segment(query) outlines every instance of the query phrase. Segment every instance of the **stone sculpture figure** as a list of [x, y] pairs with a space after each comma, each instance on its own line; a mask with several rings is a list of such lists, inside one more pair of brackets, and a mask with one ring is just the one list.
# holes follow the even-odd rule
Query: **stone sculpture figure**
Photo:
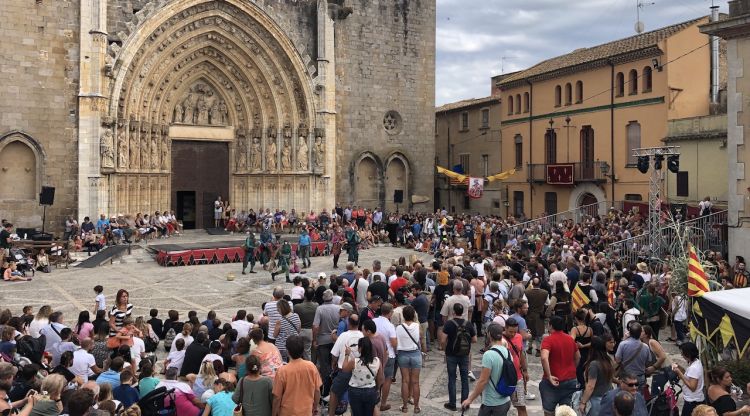
[[237, 132], [237, 138], [236, 161], [236, 171], [245, 171], [247, 168], [247, 142], [246, 135], [244, 129], [240, 128]]
[[269, 138], [267, 149], [266, 158], [266, 166], [267, 170], [272, 172], [277, 170], [277, 148], [275, 138], [271, 137], [273, 138]]
[[137, 123], [131, 120], [130, 125], [130, 140], [129, 149], [130, 167], [133, 169], [137, 169], [139, 164], [138, 155], [139, 157], [138, 142], [138, 133], [139, 129]]
[[169, 143], [169, 138], [165, 135], [166, 136], [162, 136], [162, 140], [161, 163], [161, 169], [163, 170], [167, 170], [168, 168]]
[[228, 108], [226, 104], [223, 100], [220, 100], [218, 107], [219, 117], [220, 117], [219, 122], [220, 125], [227, 125], [229, 124], [228, 119]]
[[196, 109], [198, 114], [196, 124], [201, 125], [209, 125], [209, 107], [204, 97], [200, 96], [198, 100]]
[[299, 136], [299, 142], [297, 152], [297, 168], [301, 171], [305, 171], [309, 169], [309, 161], [308, 148], [306, 140], [303, 136]]
[[151, 153], [151, 168], [157, 170], [159, 169], [160, 165], [159, 155], [160, 143], [158, 136], [155, 132], [152, 137], [151, 145], [150, 149]]
[[100, 140], [101, 166], [103, 168], [114, 168], [114, 152], [113, 143], [114, 139], [113, 134], [111, 128], [106, 128], [103, 135]]
[[250, 169], [253, 171], [258, 171], [262, 169], [261, 161], [262, 151], [261, 142], [259, 137], [254, 137], [253, 139], [252, 146], [250, 152]]
[[142, 170], [148, 169], [150, 165], [149, 162], [150, 161], [149, 156], [149, 150], [148, 145], [150, 140], [149, 139], [148, 133], [142, 134], [142, 139], [140, 142], [140, 166]]
[[325, 150], [323, 141], [321, 136], [317, 136], [315, 139], [315, 143], [313, 151], [313, 156], [314, 160], [313, 161], [315, 168], [322, 169], [324, 165], [324, 158]]
[[193, 93], [188, 93], [182, 104], [184, 111], [183, 115], [182, 122], [190, 124], [194, 124], [194, 112], [195, 110], [193, 98]]
[[125, 127], [124, 123], [121, 119], [118, 123], [118, 168], [127, 168], [128, 164], [128, 150], [127, 135], [126, 131], [127, 127]]
[[210, 124], [213, 125], [221, 125], [221, 117], [219, 113], [219, 107], [217, 102], [215, 101], [211, 107], [209, 113]]
[[291, 144], [289, 139], [284, 139], [283, 146], [281, 150], [281, 171], [290, 171], [292, 168]]
[[174, 113], [173, 122], [176, 123], [180, 123], [183, 121], [184, 117], [184, 109], [181, 103], [178, 102], [175, 106]]

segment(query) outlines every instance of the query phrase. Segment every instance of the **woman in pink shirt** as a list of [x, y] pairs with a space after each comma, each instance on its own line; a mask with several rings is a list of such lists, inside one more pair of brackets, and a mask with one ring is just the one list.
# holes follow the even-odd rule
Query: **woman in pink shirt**
[[84, 310], [79, 313], [78, 321], [75, 327], [75, 332], [78, 336], [78, 339], [81, 340], [88, 338], [92, 338], [94, 326], [90, 321], [90, 316], [89, 311]]

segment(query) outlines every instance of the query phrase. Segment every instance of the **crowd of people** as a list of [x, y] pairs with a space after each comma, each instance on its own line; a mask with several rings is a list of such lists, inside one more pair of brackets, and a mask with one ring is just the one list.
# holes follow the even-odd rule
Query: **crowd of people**
[[[529, 363], [540, 362], [543, 372], [538, 388], [544, 414], [621, 415], [671, 414], [677, 405], [677, 385], [681, 385], [682, 415], [750, 415], [749, 406], [738, 406], [738, 391], [728, 370], [716, 365], [705, 375], [696, 345], [687, 338], [687, 300], [670, 286], [670, 268], [651, 258], [628, 265], [605, 251], [608, 244], [642, 231], [644, 219], [636, 212], [609, 211], [607, 215], [518, 228], [524, 221], [467, 215], [429, 214], [385, 214], [381, 211], [336, 207], [331, 213], [287, 215], [282, 211], [219, 216], [220, 224], [235, 232], [246, 232], [244, 268], [276, 259], [280, 266], [272, 274], [285, 273], [291, 288], [275, 287], [258, 317], [240, 309], [225, 323], [211, 310], [203, 320], [192, 310], [182, 320], [179, 312], [171, 309], [164, 320], [154, 308], [148, 316], [133, 316], [128, 291], [120, 288], [111, 306], [101, 286], [95, 287], [93, 305], [68, 324], [62, 312], [28, 306], [19, 314], [0, 310], [0, 398], [0, 412], [14, 407], [24, 414], [142, 414], [154, 400], [182, 415], [291, 415], [340, 414], [349, 409], [354, 416], [378, 414], [392, 410], [421, 413], [421, 373], [428, 351], [444, 355], [448, 384], [447, 411], [458, 411], [481, 399], [480, 415], [506, 415], [512, 406], [520, 416], [527, 415], [527, 403], [537, 399], [529, 390]], [[310, 243], [327, 240], [335, 275], [295, 273], [289, 266], [289, 258], [297, 255], [308, 268]], [[366, 232], [372, 244], [385, 242], [416, 251], [391, 263], [359, 264], [357, 249], [367, 245]], [[740, 256], [731, 267], [720, 253], [708, 253], [707, 260], [715, 265], [715, 279], [727, 289], [746, 286], [748, 273]], [[296, 254], [284, 242], [264, 256], [262, 247], [288, 228], [300, 233]], [[104, 215], [98, 223], [71, 224], [70, 234], [119, 230]], [[665, 351], [665, 343], [677, 344], [684, 360], [672, 363]], [[165, 213], [164, 235], [180, 232]], [[141, 227], [126, 226], [121, 238], [128, 241]], [[341, 274], [337, 271], [341, 251], [349, 255]], [[478, 375], [472, 371], [475, 355], [480, 365]], [[398, 377], [401, 381], [398, 393], [390, 390]]]

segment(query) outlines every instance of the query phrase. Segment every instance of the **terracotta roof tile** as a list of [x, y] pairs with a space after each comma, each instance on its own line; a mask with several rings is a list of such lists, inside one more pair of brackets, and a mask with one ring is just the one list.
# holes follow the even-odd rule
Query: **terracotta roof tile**
[[488, 96], [490, 97], [468, 99], [446, 104], [435, 109], [436, 113], [443, 112], [451, 111], [459, 109], [466, 108], [478, 105], [487, 104], [492, 104], [500, 101], [501, 97], [499, 96]]
[[518, 72], [501, 80], [500, 84], [502, 85], [533, 77], [592, 62], [606, 59], [656, 46], [661, 41], [697, 23], [707, 17], [703, 16], [698, 18], [676, 24], [592, 47], [577, 49], [570, 53], [543, 61], [523, 71]]

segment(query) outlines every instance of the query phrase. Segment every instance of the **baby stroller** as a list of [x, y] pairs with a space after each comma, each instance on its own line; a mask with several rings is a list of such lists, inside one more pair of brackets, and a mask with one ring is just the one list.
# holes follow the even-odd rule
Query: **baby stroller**
[[[169, 390], [165, 387], [159, 387], [149, 393], [138, 401], [137, 404], [140, 407], [142, 416], [172, 416], [176, 415], [175, 398], [174, 389]], [[165, 405], [166, 399], [168, 399], [168, 405]]]
[[12, 259], [16, 262], [17, 270], [22, 273], [25, 278], [27, 272], [31, 272], [33, 277], [35, 271], [34, 268], [34, 261], [26, 252], [26, 251], [20, 248], [14, 248], [10, 250], [10, 255]]
[[682, 387], [678, 384], [677, 380], [670, 378], [660, 393], [649, 400], [646, 405], [650, 416], [652, 415], [657, 416], [679, 416], [678, 400], [680, 395], [682, 392]]

